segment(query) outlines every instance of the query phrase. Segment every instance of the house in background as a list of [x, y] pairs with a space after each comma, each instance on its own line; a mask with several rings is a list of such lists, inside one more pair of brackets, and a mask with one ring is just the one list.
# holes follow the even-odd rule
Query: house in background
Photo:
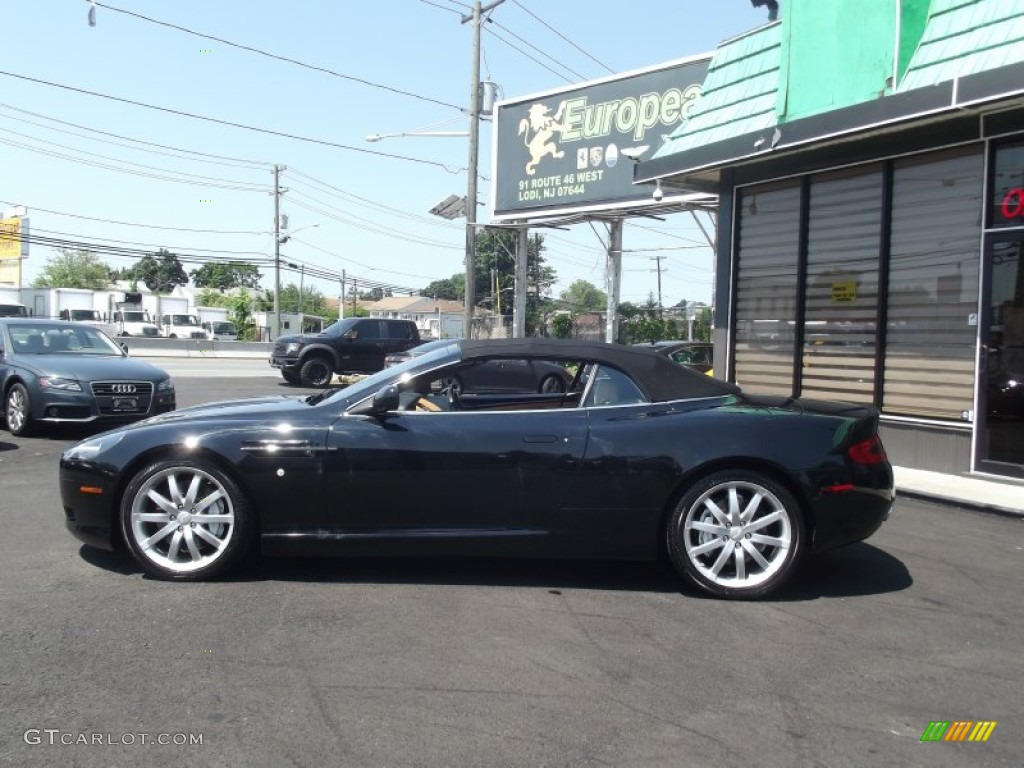
[[464, 324], [464, 305], [460, 302], [420, 296], [388, 297], [365, 305], [371, 317], [408, 320], [415, 321], [422, 339], [459, 338], [463, 336]]
[[715, 283], [715, 372], [751, 391], [872, 404], [880, 408], [883, 437], [895, 464], [945, 472], [979, 472], [1024, 479], [1024, 1], [1013, 0], [781, 0], [779, 19], [718, 45], [693, 113], [649, 161], [639, 163], [634, 180], [677, 190], [709, 192], [719, 195]]

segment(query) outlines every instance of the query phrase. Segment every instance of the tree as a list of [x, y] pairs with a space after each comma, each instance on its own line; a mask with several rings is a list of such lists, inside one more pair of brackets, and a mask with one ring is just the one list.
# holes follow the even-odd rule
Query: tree
[[57, 249], [57, 255], [48, 257], [46, 265], [33, 284], [36, 288], [55, 287], [101, 290], [107, 288], [111, 281], [111, 271], [94, 253], [84, 250]]
[[129, 270], [121, 273], [123, 279], [135, 279], [140, 280], [152, 291], [156, 293], [170, 293], [175, 286], [188, 284], [189, 280], [184, 268], [176, 255], [162, 248], [155, 254], [144, 256]]
[[705, 307], [698, 310], [693, 322], [693, 338], [698, 341], [711, 342], [712, 322], [712, 312], [710, 308]]
[[298, 312], [323, 317], [327, 316], [328, 312], [325, 298], [320, 290], [312, 286], [304, 285], [302, 289], [301, 302], [299, 294], [299, 288], [294, 282], [282, 287], [280, 298], [280, 308], [283, 313], [294, 313]]
[[565, 307], [574, 313], [594, 311], [604, 311], [607, 307], [607, 295], [588, 281], [580, 279], [575, 281], [561, 293], [561, 301], [569, 306]]
[[437, 299], [459, 301], [463, 300], [464, 290], [464, 274], [461, 281], [457, 285], [454, 278], [445, 279], [433, 281], [420, 291], [421, 295]]
[[239, 338], [243, 340], [253, 340], [256, 336], [255, 322], [252, 317], [253, 295], [244, 287], [234, 294], [226, 297], [231, 319], [239, 333]]
[[253, 289], [258, 288], [261, 274], [256, 266], [240, 262], [232, 262], [222, 263], [210, 262], [190, 272], [193, 285], [200, 288], [213, 288], [221, 291], [241, 287]]
[[563, 312], [555, 315], [551, 322], [552, 328], [552, 336], [556, 338], [571, 338], [575, 329], [573, 317], [569, 314]]
[[195, 298], [195, 302], [197, 306], [208, 307], [228, 307], [231, 297], [216, 290], [209, 288], [205, 288], [197, 294]]

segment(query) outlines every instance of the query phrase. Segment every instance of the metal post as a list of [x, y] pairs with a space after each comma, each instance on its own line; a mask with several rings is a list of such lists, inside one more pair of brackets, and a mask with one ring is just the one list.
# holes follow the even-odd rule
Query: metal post
[[525, 338], [526, 332], [527, 288], [528, 241], [529, 232], [524, 220], [522, 226], [518, 231], [518, 238], [515, 265], [515, 270], [513, 338]]
[[339, 313], [338, 318], [339, 321], [344, 318], [345, 287], [346, 277], [346, 273], [343, 268], [340, 284], [338, 308]]
[[274, 318], [271, 336], [273, 341], [280, 335], [281, 323], [280, 290], [280, 247], [281, 243], [280, 228], [280, 199], [282, 192], [280, 185], [280, 173], [285, 170], [285, 166], [275, 164], [273, 171], [274, 179], [274, 234], [275, 257], [274, 262], [274, 294], [273, 308]]
[[466, 214], [464, 338], [472, 338], [473, 319], [475, 300], [475, 228], [477, 213], [477, 177], [479, 126], [478, 116], [479, 104], [480, 56], [480, 23], [481, 5], [480, 0], [474, 0], [472, 14], [472, 44], [471, 81], [469, 105], [469, 136]]
[[605, 342], [612, 343], [616, 342], [617, 312], [620, 295], [623, 223], [621, 218], [615, 218], [610, 225], [610, 232], [606, 271], [607, 289], [608, 297]]
[[662, 289], [661, 274], [662, 276], [661, 261], [664, 257], [660, 255], [657, 255], [649, 258], [656, 261], [657, 265], [657, 280], [658, 302], [658, 307], [659, 319], [663, 319]]

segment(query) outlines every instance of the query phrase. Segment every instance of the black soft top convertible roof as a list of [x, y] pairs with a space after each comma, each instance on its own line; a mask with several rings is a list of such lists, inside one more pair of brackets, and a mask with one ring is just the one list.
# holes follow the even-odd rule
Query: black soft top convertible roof
[[629, 375], [651, 401], [659, 402], [698, 397], [712, 397], [736, 394], [741, 391], [739, 387], [677, 364], [668, 357], [648, 348], [596, 342], [542, 338], [519, 339], [452, 340], [460, 347], [462, 360], [500, 357], [523, 358], [539, 358], [571, 361], [575, 360], [602, 363], [618, 369]]

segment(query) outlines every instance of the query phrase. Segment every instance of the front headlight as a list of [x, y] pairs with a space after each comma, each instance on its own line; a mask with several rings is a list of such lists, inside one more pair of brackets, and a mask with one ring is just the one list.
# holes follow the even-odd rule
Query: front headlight
[[168, 378], [157, 383], [156, 389], [158, 393], [173, 393], [175, 389], [172, 379]]
[[41, 388], [65, 391], [74, 391], [78, 392], [82, 391], [81, 387], [78, 381], [71, 379], [56, 377], [40, 377], [38, 381]]
[[62, 456], [64, 461], [81, 460], [88, 460], [111, 448], [123, 439], [124, 433], [120, 432], [91, 438], [76, 444], [65, 451]]
[[285, 354], [289, 355], [298, 353], [304, 345], [300, 342], [291, 342], [286, 344], [285, 350]]

